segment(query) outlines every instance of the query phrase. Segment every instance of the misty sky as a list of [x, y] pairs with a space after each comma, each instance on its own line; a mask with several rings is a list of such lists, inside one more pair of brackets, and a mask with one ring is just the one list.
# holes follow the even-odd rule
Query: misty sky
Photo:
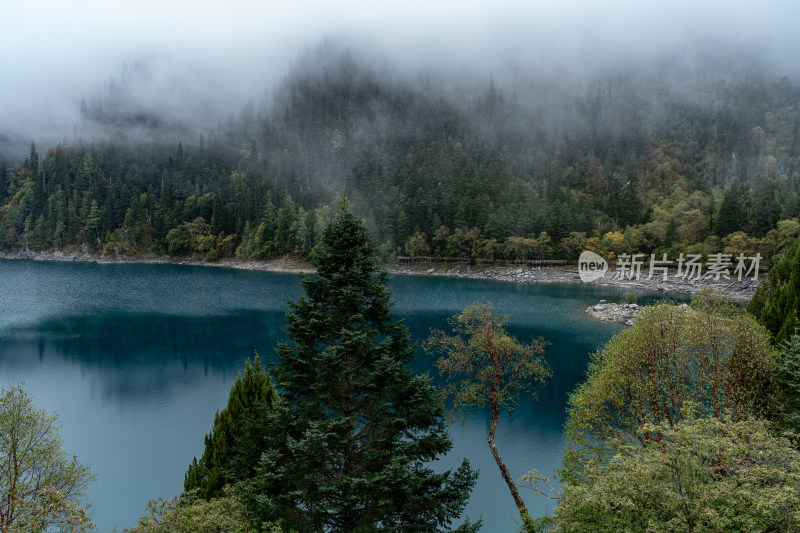
[[699, 50], [752, 54], [782, 74], [797, 78], [800, 62], [800, 34], [795, 27], [800, 17], [800, 3], [792, 0], [745, 1], [736, 0], [648, 2], [628, 0], [530, 1], [346, 1], [150, 0], [119, 2], [104, 0], [5, 0], [0, 8], [0, 131], [15, 131], [34, 140], [43, 135], [66, 135], [78, 119], [80, 98], [99, 94], [109, 78], [121, 79], [124, 65], [146, 60], [150, 75], [142, 99], [157, 98], [165, 106], [193, 100], [232, 104], [231, 112], [275, 85], [302, 48], [317, 45], [323, 37], [344, 37], [399, 70], [429, 69], [493, 73], [496, 78], [513, 71], [570, 72], [595, 71], [621, 63], [646, 64], [665, 56], [693, 61]]

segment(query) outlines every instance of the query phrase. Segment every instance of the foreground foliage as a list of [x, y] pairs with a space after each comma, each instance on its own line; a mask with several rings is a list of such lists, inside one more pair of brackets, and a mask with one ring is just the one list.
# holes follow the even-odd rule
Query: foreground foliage
[[755, 293], [748, 308], [770, 332], [773, 336], [776, 343], [787, 341], [797, 330], [800, 325], [800, 240], [796, 240], [794, 245], [786, 249], [776, 257], [773, 264], [769, 270], [768, 277]]
[[[139, 519], [137, 526], [125, 531], [133, 533], [255, 533], [260, 530], [250, 523], [240, 499], [226, 487], [220, 496], [210, 499], [199, 497], [196, 491], [187, 492], [170, 500], [162, 498], [149, 501], [145, 509], [148, 514]], [[281, 529], [277, 526], [265, 530], [271, 533], [281, 533]]]
[[780, 346], [780, 359], [774, 378], [779, 404], [772, 416], [772, 420], [780, 431], [800, 435], [800, 335], [796, 334]]
[[643, 311], [631, 327], [618, 333], [602, 350], [592, 355], [586, 380], [570, 396], [566, 429], [567, 449], [564, 456], [564, 479], [569, 482], [581, 480], [586, 474], [585, 469], [603, 463], [609, 456], [608, 442], [645, 445], [651, 442], [661, 443], [666, 435], [659, 429], [665, 425], [673, 428], [682, 422], [688, 406], [696, 406], [699, 417], [733, 421], [765, 413], [776, 404], [770, 381], [779, 359], [766, 331], [750, 315], [725, 304], [714, 293], [704, 293], [693, 302], [693, 307], [662, 304]]
[[69, 458], [63, 449], [64, 443], [60, 435], [56, 416], [36, 408], [30, 397], [21, 386], [0, 391], [0, 533], [32, 533], [50, 531], [81, 532], [93, 530], [93, 526], [85, 499], [85, 491], [96, 476], [89, 467], [79, 462], [76, 457]]
[[[303, 278], [304, 293], [286, 314], [288, 342], [277, 346], [279, 362], [271, 371], [280, 395], [270, 411], [261, 411], [262, 454], [253, 479], [238, 486], [251, 520], [260, 523], [280, 520], [287, 526], [302, 531], [441, 531], [461, 515], [477, 476], [466, 460], [454, 471], [437, 472], [425, 465], [447, 452], [452, 446], [445, 424], [443, 399], [426, 376], [416, 375], [406, 366], [415, 355], [406, 327], [391, 316], [386, 273], [376, 268], [375, 252], [363, 223], [355, 219], [344, 203], [337, 217], [325, 230], [323, 241], [313, 256], [317, 274]], [[460, 531], [475, 531], [476, 527], [465, 523]]]
[[447, 319], [455, 334], [449, 335], [440, 330], [433, 330], [423, 346], [430, 353], [442, 353], [436, 364], [439, 371], [451, 380], [450, 391], [456, 409], [466, 410], [475, 407], [488, 407], [491, 414], [490, 428], [487, 440], [492, 454], [509, 489], [524, 523], [530, 523], [530, 517], [514, 481], [502, 459], [495, 443], [495, 436], [501, 409], [514, 409], [521, 393], [534, 395], [537, 389], [545, 383], [552, 373], [543, 356], [545, 342], [541, 337], [526, 344], [509, 335], [505, 328], [509, 316], [493, 314], [493, 304], [489, 302], [475, 302], [458, 315]]
[[566, 485], [555, 514], [557, 522], [553, 532], [592, 532], [646, 531], [656, 533], [684, 533], [718, 531], [754, 532], [778, 531], [787, 533], [800, 531], [800, 455], [789, 440], [774, 436], [766, 421], [755, 419], [738, 420], [709, 418], [688, 419], [676, 424], [646, 425], [639, 432], [663, 435], [659, 441], [649, 440], [642, 445], [613, 440], [608, 443], [613, 455], [607, 463], [593, 465], [586, 469], [582, 483]]

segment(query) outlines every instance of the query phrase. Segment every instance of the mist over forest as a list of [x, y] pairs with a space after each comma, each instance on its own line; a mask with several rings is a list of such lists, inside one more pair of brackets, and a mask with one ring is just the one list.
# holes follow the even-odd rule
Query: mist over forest
[[[74, 249], [109, 254], [200, 256], [209, 259], [307, 257], [342, 196], [348, 197], [387, 259], [399, 254], [480, 260], [573, 259], [586, 247], [605, 254], [671, 252], [771, 254], [798, 234], [800, 91], [789, 3], [756, 10], [744, 3], [691, 5], [687, 2], [645, 10], [624, 2], [493, 6], [468, 2], [388, 7], [377, 14], [353, 4], [318, 6], [305, 18], [287, 9], [245, 17], [240, 4], [236, 26], [201, 6], [194, 23], [177, 24], [179, 13], [169, 13], [154, 26], [134, 12], [125, 15], [150, 27], [148, 42], [121, 23], [94, 36], [73, 35], [56, 54], [55, 39], [44, 39], [54, 60], [35, 42], [30, 52], [44, 63], [20, 69], [21, 57], [5, 57], [4, 100], [0, 108], [0, 246], [8, 250]], [[96, 65], [79, 59], [91, 49]], [[45, 31], [55, 22], [39, 21]]]
[[130, 103], [167, 117], [207, 128], [240, 112], [249, 99], [270, 106], [272, 94], [301, 56], [326, 40], [342, 43], [381, 73], [413, 83], [428, 77], [429, 89], [467, 96], [482, 88], [490, 74], [507, 95], [516, 91], [522, 104], [549, 107], [547, 99], [562, 94], [567, 104], [596, 80], [631, 73], [691, 94], [695, 77], [739, 76], [756, 68], [778, 77], [798, 72], [797, 46], [800, 40], [793, 28], [797, 9], [790, 1], [776, 0], [756, 6], [744, 1], [699, 3], [682, 0], [664, 5], [643, 6], [628, 0], [555, 2], [485, 1], [383, 2], [380, 8], [349, 0], [330, 5], [313, 0], [258, 6], [244, 0], [230, 0], [224, 8], [203, 2], [166, 4], [145, 0], [134, 6], [107, 7], [97, 0], [77, 0], [68, 6], [48, 0], [32, 3], [12, 0], [5, 5], [0, 42], [8, 52], [0, 56], [0, 133], [8, 140], [34, 141], [44, 149], [64, 140], [79, 121], [80, 100], [101, 100], [124, 84]]

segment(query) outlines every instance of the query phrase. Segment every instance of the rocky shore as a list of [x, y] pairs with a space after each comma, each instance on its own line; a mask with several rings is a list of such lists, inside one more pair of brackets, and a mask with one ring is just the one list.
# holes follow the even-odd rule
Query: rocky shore
[[[286, 258], [271, 261], [233, 260], [212, 262], [197, 258], [175, 258], [164, 256], [135, 257], [120, 254], [113, 256], [94, 254], [81, 250], [66, 252], [56, 250], [41, 252], [24, 251], [16, 252], [0, 252], [0, 259], [10, 259], [42, 261], [89, 262], [104, 264], [116, 263], [172, 264], [221, 267], [276, 272], [309, 273], [313, 271], [309, 264]], [[576, 267], [514, 267], [474, 266], [459, 264], [454, 266], [437, 265], [431, 268], [413, 268], [387, 267], [390, 273], [400, 275], [423, 275], [475, 279], [486, 279], [522, 283], [582, 283]], [[636, 290], [672, 291], [692, 294], [709, 287], [717, 289], [727, 298], [737, 301], [749, 301], [762, 279], [754, 280], [749, 278], [741, 280], [711, 279], [691, 280], [670, 276], [665, 281], [660, 277], [648, 280], [643, 277], [638, 280], [616, 279], [616, 273], [609, 271], [601, 278], [590, 283]]]
[[605, 300], [601, 300], [598, 304], [586, 308], [585, 313], [591, 317], [607, 322], [611, 322], [626, 325], [631, 325], [638, 314], [645, 307], [641, 307], [634, 303], [628, 304], [609, 303]]
[[[610, 303], [605, 300], [601, 300], [598, 304], [593, 305], [586, 308], [585, 313], [590, 317], [607, 322], [617, 323], [629, 326], [633, 324], [634, 319], [648, 306], [640, 306], [634, 303], [626, 304]], [[680, 306], [688, 307], [687, 303], [681, 303]]]
[[[735, 279], [715, 279], [688, 280], [674, 276], [668, 276], [666, 281], [659, 277], [648, 280], [643, 277], [639, 279], [617, 279], [615, 272], [608, 271], [603, 277], [589, 283], [591, 284], [618, 287], [631, 290], [648, 290], [668, 292], [681, 292], [693, 294], [710, 287], [715, 288], [727, 298], [736, 301], [749, 301], [755, 291], [761, 283], [761, 279], [754, 280], [749, 278], [739, 281]], [[407, 269], [392, 269], [393, 273], [481, 279], [492, 279], [501, 281], [551, 283], [583, 283], [576, 267], [540, 267], [518, 268], [492, 267], [472, 267], [468, 265], [458, 265], [449, 268]]]
[[0, 259], [44, 261], [75, 262], [88, 262], [100, 264], [120, 264], [124, 263], [139, 264], [166, 264], [231, 268], [276, 272], [299, 273], [313, 273], [313, 268], [308, 264], [289, 259], [279, 259], [271, 261], [234, 260], [228, 261], [209, 261], [197, 258], [174, 258], [166, 255], [162, 256], [130, 256], [123, 254], [118, 254], [113, 256], [94, 254], [82, 251], [63, 252], [59, 250], [42, 252], [24, 251], [10, 253], [0, 251]]

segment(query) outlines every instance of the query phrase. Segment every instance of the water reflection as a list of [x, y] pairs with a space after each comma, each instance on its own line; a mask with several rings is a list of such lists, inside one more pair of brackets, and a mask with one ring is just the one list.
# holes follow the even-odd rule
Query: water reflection
[[90, 374], [106, 400], [133, 402], [156, 395], [169, 396], [179, 384], [185, 384], [193, 380], [188, 368], [225, 375], [236, 375], [246, 357], [252, 358], [256, 350], [268, 359], [278, 339], [283, 337], [282, 327], [283, 313], [245, 310], [219, 316], [187, 317], [153, 314], [126, 314], [69, 316], [48, 319], [34, 326], [14, 328], [6, 333], [6, 339], [0, 346], [2, 367], [32, 367], [34, 363], [47, 364], [59, 360], [80, 367], [84, 374]]

